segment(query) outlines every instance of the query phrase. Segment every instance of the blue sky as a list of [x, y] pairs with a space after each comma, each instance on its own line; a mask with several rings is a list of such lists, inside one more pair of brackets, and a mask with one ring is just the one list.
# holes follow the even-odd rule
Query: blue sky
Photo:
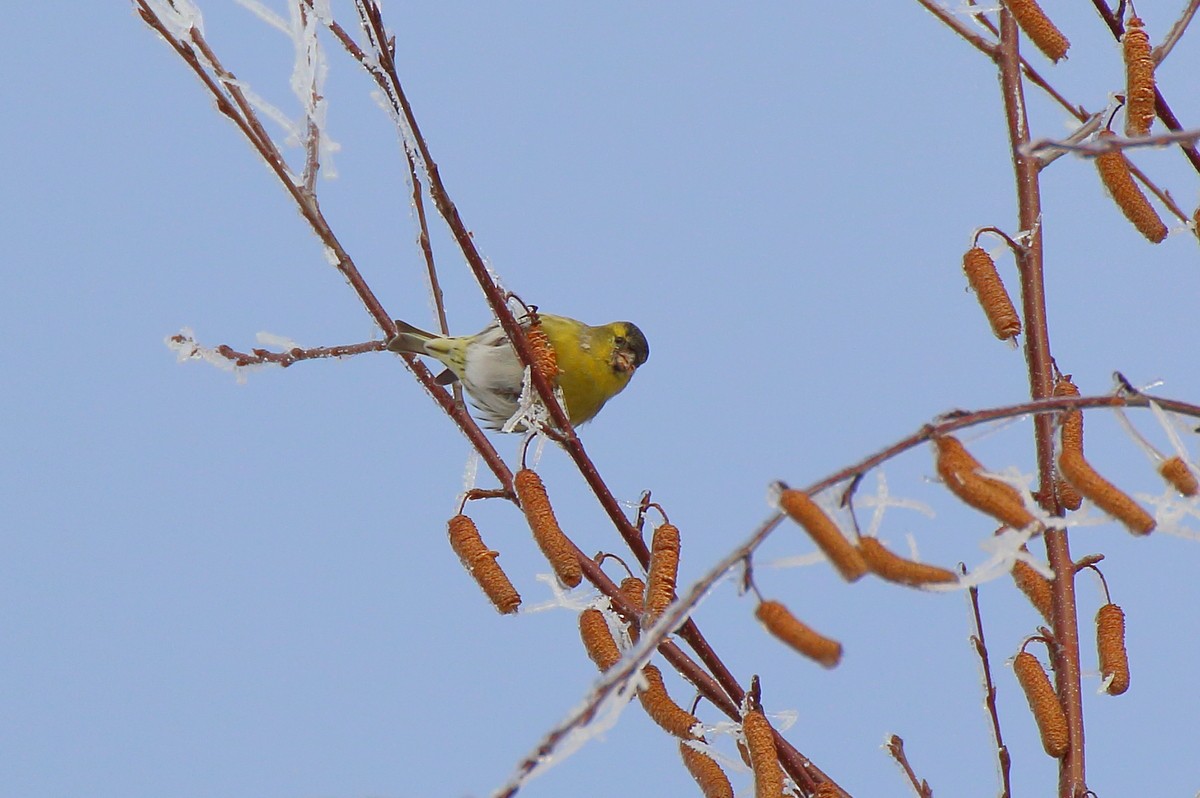
[[[179, 60], [121, 1], [53, 11], [37, 3], [9, 8], [3, 37], [6, 267], [0, 481], [7, 521], [0, 551], [0, 794], [18, 796], [486, 796], [547, 730], [583, 697], [596, 676], [565, 610], [496, 617], [445, 541], [469, 447], [394, 358], [383, 354], [232, 375], [198, 363], [177, 364], [163, 338], [189, 326], [202, 342], [248, 348], [263, 330], [312, 346], [370, 340], [377, 332], [279, 187]], [[683, 584], [698, 577], [765, 519], [773, 479], [804, 486], [908, 434], [942, 411], [1016, 403], [1028, 395], [1020, 352], [994, 340], [963, 280], [959, 260], [977, 226], [1015, 227], [1013, 184], [994, 68], [914, 3], [832, 9], [796, 3], [391, 4], [386, 9], [407, 90], [447, 186], [481, 250], [508, 287], [545, 309], [597, 323], [627, 317], [646, 331], [654, 356], [582, 436], [588, 451], [620, 499], [651, 489], [683, 532]], [[799, 713], [787, 737], [856, 796], [900, 794], [909, 789], [879, 746], [894, 731], [938, 794], [994, 795], [996, 771], [962, 596], [840, 582], [827, 566], [771, 570], [766, 561], [812, 550], [801, 532], [784, 525], [756, 561], [759, 588], [846, 645], [844, 664], [829, 673], [776, 644], [753, 622], [753, 602], [727, 581], [701, 606], [696, 619], [738, 677], [762, 676], [769, 711]], [[1091, 163], [1064, 157], [1042, 176], [1052, 351], [1086, 394], [1109, 391], [1114, 369], [1171, 397], [1200, 401], [1194, 318], [1200, 287], [1196, 238], [1180, 229], [1158, 247], [1145, 243], [1103, 194]], [[1097, 794], [1195, 794], [1200, 778], [1181, 740], [1196, 735], [1196, 540], [1159, 533], [1137, 541], [1111, 522], [1073, 532], [1074, 553], [1103, 552], [1109, 585], [1127, 611], [1134, 687], [1121, 698], [1098, 697], [1089, 621], [1101, 599], [1094, 578], [1080, 577], [1089, 773]], [[331, 48], [327, 96], [338, 178], [320, 183], [323, 209], [390, 314], [431, 325], [399, 145], [358, 67]], [[613, 730], [526, 788], [528, 796], [666, 795], [694, 791], [671, 743], [632, 706]], [[981, 562], [991, 523], [947, 497], [922, 449], [884, 467], [891, 492], [930, 504], [937, 518], [894, 510], [880, 534], [898, 549], [910, 533], [931, 563]], [[1056, 781], [1006, 663], [1039, 620], [1005, 579], [984, 587], [982, 601], [1017, 794], [1049, 793]], [[204, 2], [207, 36], [228, 67], [291, 115], [291, 42], [231, 1]], [[1096, 111], [1123, 83], [1117, 48], [1087, 4], [1046, 3], [1075, 46], [1060, 66], [1029, 56], [1071, 100]], [[551, 597], [536, 575], [546, 570], [516, 509], [491, 501], [469, 509], [531, 607]], [[597, 504], [562, 454], [549, 449], [540, 466], [561, 520], [585, 551], [621, 549]], [[1162, 492], [1144, 457], [1110, 415], [1088, 414], [1088, 452], [1110, 477], [1138, 493]], [[473, 333], [490, 317], [462, 261], [439, 229], [435, 239], [452, 328]], [[985, 464], [1033, 471], [1027, 419], [967, 437]], [[1186, 80], [1200, 68], [1196, 38], [1185, 37], [1162, 68], [1159, 82], [1186, 125], [1195, 125]], [[1197, 177], [1174, 150], [1137, 156], [1187, 210], [1197, 206]], [[1064, 136], [1067, 115], [1029, 90], [1035, 136]], [[1154, 41], [1178, 14], [1176, 3], [1138, 4]], [[1134, 417], [1161, 449], [1165, 439], [1146, 413]], [[519, 437], [496, 438], [501, 454], [518, 457]], [[667, 684], [681, 701], [692, 693], [678, 678]]]

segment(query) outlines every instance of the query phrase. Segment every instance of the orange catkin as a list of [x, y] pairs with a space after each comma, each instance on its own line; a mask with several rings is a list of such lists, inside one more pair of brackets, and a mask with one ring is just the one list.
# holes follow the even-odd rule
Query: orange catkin
[[1052, 600], [1052, 586], [1050, 581], [1026, 562], [1018, 560], [1013, 563], [1011, 575], [1018, 588], [1022, 591], [1047, 622], [1051, 622]]
[[847, 539], [835, 522], [803, 491], [786, 489], [780, 494], [779, 503], [786, 514], [805, 529], [824, 554], [847, 581], [854, 582], [867, 572], [867, 566], [858, 550]]
[[514, 485], [528, 523], [540, 548], [561, 582], [569, 587], [577, 587], [582, 580], [582, 572], [572, 544], [561, 530], [548, 499], [545, 487], [539, 475], [530, 469], [522, 469], [514, 476]]
[[691, 746], [682, 739], [679, 744], [680, 753], [686, 768], [701, 789], [704, 798], [734, 798], [734, 791], [728, 778], [716, 761], [703, 752]]
[[[1127, 219], [1149, 240], [1154, 243], [1159, 243], [1166, 238], [1168, 231], [1165, 225], [1134, 180], [1129, 162], [1124, 153], [1117, 151], [1110, 151], [1098, 155], [1095, 160], [1102, 182]], [[1097, 135], [1103, 139], [1112, 135], [1111, 131], [1103, 131]]]
[[1196, 477], [1182, 458], [1177, 455], [1163, 461], [1159, 466], [1158, 470], [1161, 476], [1165, 479], [1182, 495], [1188, 497], [1196, 496], [1200, 489]]
[[1069, 47], [1069, 41], [1049, 19], [1035, 0], [1005, 0], [1005, 4], [1013, 15], [1021, 29], [1047, 58], [1056, 63], [1065, 56]]
[[1150, 533], [1156, 526], [1155, 519], [1129, 496], [1097, 473], [1082, 455], [1064, 450], [1059, 458], [1059, 469], [1065, 479], [1083, 495], [1107, 513], [1124, 523], [1131, 533], [1142, 535]]
[[580, 635], [589, 656], [601, 671], [606, 671], [621, 658], [621, 653], [611, 633], [606, 619], [601, 611], [593, 607], [583, 610], [579, 617]]
[[643, 626], [648, 627], [654, 623], [675, 598], [681, 543], [679, 531], [673, 524], [664, 523], [655, 530], [652, 538], [649, 567], [647, 573], [645, 605]]
[[963, 268], [969, 283], [985, 313], [994, 334], [1000, 340], [1012, 339], [1021, 332], [1021, 323], [1011, 299], [1005, 289], [994, 262], [988, 253], [980, 247], [974, 247], [965, 253], [963, 260]]
[[1041, 664], [1033, 654], [1023, 651], [1015, 658], [1013, 667], [1021, 687], [1026, 696], [1038, 727], [1044, 749], [1049, 756], [1056, 758], [1064, 757], [1068, 749], [1069, 737], [1065, 713]]
[[755, 785], [755, 798], [781, 798], [783, 794], [783, 772], [779, 762], [771, 727], [762, 711], [755, 709], [745, 713], [742, 720], [743, 730], [750, 756]]
[[1101, 607], [1096, 615], [1097, 643], [1102, 678], [1109, 680], [1106, 690], [1111, 695], [1120, 695], [1128, 690], [1130, 683], [1130, 675], [1127, 651], [1125, 644], [1125, 617], [1122, 609], [1116, 604], [1108, 603]]
[[536, 370], [553, 386], [557, 383], [559, 372], [556, 353], [539, 319], [535, 318], [525, 330], [526, 338], [534, 354], [533, 363]]
[[639, 577], [629, 576], [622, 580], [619, 586], [619, 591], [623, 599], [634, 608], [636, 615], [624, 618], [629, 624], [629, 634], [633, 640], [637, 640], [640, 623], [640, 616], [644, 610], [644, 604], [645, 584]]
[[642, 668], [642, 674], [648, 684], [639, 692], [638, 698], [648, 716], [665, 731], [677, 737], [686, 739], [695, 738], [693, 730], [699, 722], [695, 716], [678, 705], [669, 696], [660, 670], [652, 664], [648, 664]]
[[835, 667], [840, 661], [842, 650], [841, 644], [820, 634], [800, 621], [780, 602], [771, 600], [761, 601], [756, 610], [756, 618], [767, 628], [770, 633], [802, 654], [829, 668]]
[[1021, 529], [1033, 523], [1036, 519], [1024, 506], [1020, 494], [1012, 486], [998, 480], [982, 476], [979, 472], [983, 469], [981, 464], [970, 455], [956, 438], [947, 435], [933, 438], [937, 453], [937, 470], [947, 488], [967, 504], [997, 519], [1015, 529]]
[[1145, 30], [1143, 21], [1133, 14], [1126, 23], [1122, 44], [1122, 49], [1127, 81], [1126, 89], [1125, 132], [1127, 136], [1143, 136], [1148, 134], [1156, 113], [1155, 66], [1148, 35]]
[[[1065, 450], [1069, 448], [1082, 454], [1083, 420], [1082, 412], [1077, 409], [1064, 411], [1061, 421], [1061, 449]], [[1082, 496], [1065, 480], [1060, 478], [1055, 481], [1057, 497], [1061, 506], [1070, 510], [1078, 510], [1082, 503]], [[1081, 395], [1078, 389], [1068, 376], [1064, 375], [1057, 380], [1052, 394], [1057, 397]]]
[[812, 794], [812, 798], [841, 798], [842, 793], [832, 782], [824, 781], [817, 785], [816, 789]]
[[862, 537], [859, 542], [859, 548], [870, 570], [878, 576], [888, 581], [911, 586], [953, 582], [957, 580], [957, 575], [947, 569], [902, 558], [885, 548], [875, 537]]
[[464, 567], [477, 582], [489, 599], [501, 614], [515, 613], [522, 599], [496, 560], [498, 552], [491, 550], [484, 544], [473, 520], [464, 514], [458, 514], [448, 521], [448, 534], [451, 545]]

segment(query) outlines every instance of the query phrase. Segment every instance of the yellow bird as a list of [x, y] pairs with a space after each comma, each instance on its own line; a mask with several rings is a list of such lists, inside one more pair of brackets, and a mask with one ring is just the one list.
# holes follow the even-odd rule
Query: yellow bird
[[[590, 326], [571, 318], [539, 313], [538, 318], [555, 353], [559, 370], [558, 381], [571, 425], [579, 425], [592, 419], [610, 399], [625, 388], [634, 373], [649, 358], [649, 345], [642, 331], [634, 323], [621, 321], [598, 326]], [[524, 368], [498, 321], [472, 336], [451, 337], [427, 332], [397, 319], [398, 334], [386, 346], [393, 352], [432, 356], [448, 367], [436, 380], [443, 385], [460, 380], [486, 425], [499, 430], [517, 411], [524, 375]]]

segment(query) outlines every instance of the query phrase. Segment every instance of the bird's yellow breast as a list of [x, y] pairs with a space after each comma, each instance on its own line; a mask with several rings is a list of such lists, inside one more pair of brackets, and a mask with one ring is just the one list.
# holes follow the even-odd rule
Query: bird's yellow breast
[[615, 333], [611, 325], [592, 327], [573, 320], [547, 314], [540, 314], [543, 326], [554, 350], [560, 372], [558, 382], [562, 390], [568, 416], [573, 426], [583, 423], [594, 417], [608, 400], [625, 388], [631, 377], [631, 371], [619, 371], [613, 368], [614, 343]]

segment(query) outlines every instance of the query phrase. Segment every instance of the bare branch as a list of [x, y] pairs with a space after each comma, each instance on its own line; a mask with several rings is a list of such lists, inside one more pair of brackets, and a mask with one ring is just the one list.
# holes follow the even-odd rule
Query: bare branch
[[1189, 0], [1188, 5], [1179, 19], [1174, 23], [1161, 43], [1152, 50], [1152, 57], [1156, 64], [1161, 64], [1182, 36], [1200, 6], [1200, 0]]

